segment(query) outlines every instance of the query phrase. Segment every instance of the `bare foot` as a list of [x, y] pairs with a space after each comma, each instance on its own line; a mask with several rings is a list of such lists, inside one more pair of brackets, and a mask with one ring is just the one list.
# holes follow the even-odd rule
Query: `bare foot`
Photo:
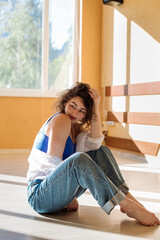
[[67, 206], [67, 211], [77, 211], [79, 206], [78, 202], [76, 198], [75, 198], [71, 201], [73, 202], [70, 202]]
[[147, 226], [151, 226], [160, 225], [160, 221], [159, 220], [155, 215], [155, 214], [150, 212], [143, 207], [138, 204], [132, 200], [126, 197], [125, 199], [120, 202], [120, 206], [121, 206], [123, 210], [127, 215], [128, 216], [135, 219], [142, 224]]
[[125, 213], [124, 209], [120, 206], [120, 211], [123, 213]]
[[[132, 200], [142, 207], [145, 208], [139, 201], [136, 200], [138, 199], [136, 199], [132, 196], [130, 192], [127, 192], [126, 197]], [[120, 211], [123, 213], [125, 213], [124, 209], [121, 207], [120, 206]]]
[[133, 194], [132, 196], [130, 192], [127, 192], [126, 197], [132, 200], [142, 207], [145, 208], [138, 200], [133, 197]]

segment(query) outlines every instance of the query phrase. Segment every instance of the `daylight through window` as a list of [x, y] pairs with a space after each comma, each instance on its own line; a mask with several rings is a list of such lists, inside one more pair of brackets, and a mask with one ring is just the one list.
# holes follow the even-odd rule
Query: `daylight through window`
[[[45, 92], [58, 90], [63, 90], [69, 87], [73, 84], [73, 59], [75, 59], [73, 55], [75, 50], [74, 46], [75, 40], [75, 10], [74, 1], [70, 0], [45, 0], [0, 0], [0, 82], [0, 90], [21, 89], [26, 89], [43, 91], [45, 85]], [[46, 47], [44, 44], [45, 41]]]

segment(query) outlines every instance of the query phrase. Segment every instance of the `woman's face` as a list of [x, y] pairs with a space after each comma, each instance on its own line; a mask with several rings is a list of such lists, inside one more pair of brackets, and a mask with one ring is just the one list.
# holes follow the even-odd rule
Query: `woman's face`
[[72, 122], [76, 122], [80, 121], [85, 117], [87, 109], [85, 107], [83, 103], [83, 101], [80, 97], [76, 96], [78, 97], [75, 97], [68, 101], [65, 106], [65, 114], [70, 117], [70, 118]]

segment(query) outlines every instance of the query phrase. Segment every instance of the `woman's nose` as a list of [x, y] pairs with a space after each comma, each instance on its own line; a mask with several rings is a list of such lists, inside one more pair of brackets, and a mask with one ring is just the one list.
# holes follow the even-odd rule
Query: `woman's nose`
[[74, 109], [73, 114], [75, 116], [79, 115], [78, 114], [78, 110], [76, 109]]

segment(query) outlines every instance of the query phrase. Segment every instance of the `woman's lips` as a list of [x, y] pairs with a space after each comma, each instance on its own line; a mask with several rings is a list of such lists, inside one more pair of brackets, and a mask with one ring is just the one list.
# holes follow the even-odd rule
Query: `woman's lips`
[[77, 118], [72, 117], [74, 116], [69, 115], [69, 116], [71, 120], [75, 120]]

